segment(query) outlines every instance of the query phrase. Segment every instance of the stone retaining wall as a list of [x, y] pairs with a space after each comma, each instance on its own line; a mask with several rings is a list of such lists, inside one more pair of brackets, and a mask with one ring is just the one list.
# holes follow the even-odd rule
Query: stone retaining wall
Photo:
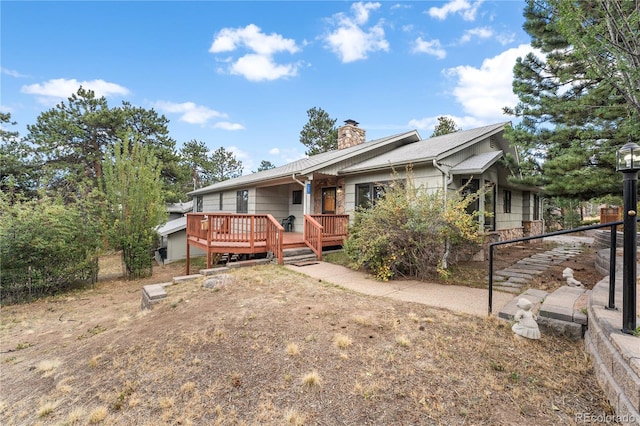
[[[591, 357], [597, 382], [603, 390], [615, 412], [615, 419], [618, 423], [626, 425], [640, 426], [640, 337], [622, 333], [622, 277], [621, 262], [617, 261], [616, 266], [615, 304], [620, 309], [612, 310], [604, 308], [608, 305], [609, 295], [609, 277], [602, 279], [592, 290], [588, 305], [588, 328], [585, 335], [585, 348]], [[609, 249], [598, 250], [596, 264], [609, 269]]]

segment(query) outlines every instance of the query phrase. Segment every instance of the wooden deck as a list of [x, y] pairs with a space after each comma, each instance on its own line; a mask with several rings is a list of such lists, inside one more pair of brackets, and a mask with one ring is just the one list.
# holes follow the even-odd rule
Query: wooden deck
[[248, 254], [271, 253], [283, 264], [283, 249], [308, 247], [312, 249], [320, 261], [323, 247], [341, 245], [348, 234], [348, 215], [304, 215], [304, 233], [287, 232], [273, 216], [269, 215], [236, 214], [222, 213], [188, 213], [187, 218], [187, 274], [190, 267], [190, 246], [198, 247], [207, 253], [207, 268], [211, 267], [213, 254]]

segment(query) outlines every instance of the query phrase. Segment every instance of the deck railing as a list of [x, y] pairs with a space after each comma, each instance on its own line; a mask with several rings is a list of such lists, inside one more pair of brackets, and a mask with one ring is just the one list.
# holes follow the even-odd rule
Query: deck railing
[[[267, 214], [261, 215], [221, 213], [188, 213], [187, 218], [187, 239], [191, 241], [195, 240], [200, 246], [206, 246], [208, 252], [216, 253], [229, 247], [234, 247], [241, 252], [253, 253], [259, 251], [255, 246], [264, 245], [265, 251], [270, 252], [282, 263], [282, 244], [284, 228], [278, 223], [272, 215]], [[239, 248], [240, 243], [243, 247]]]
[[304, 215], [304, 240], [308, 247], [315, 253], [318, 260], [322, 260], [323, 234], [324, 227], [313, 216], [309, 215]]
[[327, 239], [334, 239], [348, 237], [349, 214], [312, 214], [314, 215], [309, 215], [323, 226], [323, 236]]
[[[189, 246], [193, 245], [207, 251], [207, 268], [211, 268], [210, 253], [236, 253], [240, 254], [261, 253], [271, 253], [278, 259], [278, 263], [283, 264], [283, 258], [284, 228], [271, 214], [241, 214], [200, 212], [187, 214], [187, 270], [189, 270]], [[349, 215], [304, 215], [304, 242], [316, 255], [318, 260], [322, 260], [322, 250], [324, 246], [341, 245], [348, 234]]]
[[324, 246], [333, 245], [341, 245], [348, 234], [349, 215], [344, 214], [314, 214], [314, 215], [304, 215], [304, 238], [305, 242], [317, 256], [318, 260], [322, 260], [322, 250]]
[[271, 215], [267, 215], [267, 235], [266, 244], [267, 252], [271, 252], [278, 260], [278, 264], [284, 264], [283, 255], [283, 237], [284, 227]]

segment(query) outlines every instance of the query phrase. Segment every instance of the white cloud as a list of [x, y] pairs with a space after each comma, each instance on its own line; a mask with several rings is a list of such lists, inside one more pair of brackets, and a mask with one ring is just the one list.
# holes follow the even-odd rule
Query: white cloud
[[60, 99], [66, 99], [78, 91], [81, 85], [85, 89], [94, 91], [97, 97], [108, 97], [114, 95], [126, 95], [130, 93], [128, 89], [118, 84], [104, 81], [100, 79], [80, 82], [75, 79], [67, 79], [62, 78], [58, 79], [52, 79], [45, 82], [22, 86], [21, 92], [27, 94], [37, 95], [40, 102], [45, 104], [49, 104]]
[[448, 69], [444, 71], [446, 75], [455, 80], [453, 84], [454, 88], [452, 92], [457, 102], [461, 105], [464, 115], [458, 116], [443, 114], [436, 116], [416, 118], [409, 121], [409, 126], [421, 130], [428, 130], [432, 131], [437, 123], [437, 117], [443, 115], [452, 119], [460, 128], [465, 129], [506, 121], [512, 119], [502, 114], [502, 108], [515, 106], [518, 101], [517, 96], [512, 92], [513, 68], [518, 57], [523, 57], [533, 50], [530, 45], [521, 45], [516, 48], [507, 50], [492, 58], [485, 59], [479, 69], [469, 66], [460, 66]]
[[480, 39], [494, 39], [504, 46], [514, 41], [516, 35], [512, 32], [496, 33], [494, 29], [490, 27], [478, 27], [472, 29], [466, 30], [462, 36], [459, 41], [461, 45], [468, 42], [475, 38]]
[[353, 14], [352, 18], [342, 13], [339, 13], [333, 16], [333, 22], [337, 28], [333, 31], [325, 36], [324, 39], [327, 48], [340, 57], [342, 63], [347, 63], [368, 58], [368, 53], [379, 51], [389, 51], [389, 44], [385, 37], [383, 26], [381, 21], [367, 29], [362, 28], [369, 19], [370, 12], [376, 10], [380, 7], [380, 3], [364, 3], [360, 2], [352, 5], [351, 8]]
[[221, 122], [214, 123], [213, 128], [232, 131], [239, 130], [243, 130], [244, 126], [238, 123], [234, 123], [223, 121]]
[[210, 119], [217, 118], [226, 118], [228, 115], [191, 102], [177, 103], [161, 100], [154, 103], [153, 106], [162, 112], [171, 113], [176, 113], [181, 114], [179, 120], [192, 124], [198, 124], [205, 125]]
[[369, 18], [369, 12], [377, 9], [380, 7], [380, 3], [367, 3], [360, 2], [352, 4], [352, 10], [354, 14], [355, 23], [359, 25], [365, 25]]
[[0, 67], [0, 72], [3, 74], [9, 75], [9, 76], [17, 78], [24, 78], [28, 76], [23, 74], [15, 70], [8, 69], [3, 67]]
[[300, 50], [294, 39], [287, 39], [277, 33], [266, 34], [257, 26], [252, 23], [243, 28], [224, 28], [216, 34], [208, 52], [216, 54], [235, 51], [239, 49], [244, 49], [250, 51], [236, 59], [228, 57], [221, 60], [230, 64], [222, 71], [243, 76], [251, 81], [263, 81], [295, 76], [300, 65], [297, 63], [279, 64], [274, 60], [274, 55], [281, 52], [296, 53]]
[[488, 39], [492, 37], [494, 33], [493, 29], [489, 27], [478, 27], [472, 29], [466, 30], [460, 40], [461, 43], [466, 43], [470, 41], [474, 38], [484, 39]]
[[465, 113], [487, 123], [506, 119], [502, 112], [502, 108], [506, 106], [515, 106], [518, 101], [517, 96], [512, 92], [513, 68], [518, 57], [523, 57], [532, 50], [531, 45], [521, 45], [516, 48], [509, 49], [494, 57], [485, 59], [479, 68], [468, 66], [459, 66], [445, 70], [445, 74], [456, 80], [455, 87], [452, 92], [456, 99], [462, 106]]
[[248, 54], [241, 57], [229, 67], [230, 74], [243, 75], [247, 80], [252, 81], [275, 80], [287, 76], [293, 76], [297, 75], [297, 69], [299, 65], [295, 64], [290, 64], [280, 65], [275, 62], [272, 57], [255, 54]]
[[269, 154], [272, 155], [276, 155], [280, 154], [280, 149], [278, 148], [273, 148], [269, 150]]
[[10, 107], [6, 105], [1, 105], [0, 103], [0, 112], [5, 113], [12, 113], [13, 111], [14, 110]]
[[[153, 107], [164, 113], [180, 114], [179, 120], [191, 124], [206, 125], [209, 121], [228, 117], [227, 113], [222, 113], [204, 106], [196, 104], [192, 102], [177, 103], [173, 102], [161, 100], [153, 103]], [[241, 124], [231, 123], [227, 121], [220, 121], [213, 123], [212, 128], [227, 130], [241, 130], [245, 128]]]
[[460, 14], [465, 21], [474, 21], [478, 10], [484, 0], [479, 0], [475, 2], [471, 2], [467, 0], [452, 0], [441, 7], [431, 7], [427, 12], [429, 16], [441, 20], [445, 20], [449, 14]]
[[419, 37], [418, 37], [412, 50], [413, 53], [424, 53], [435, 56], [439, 59], [444, 59], [446, 56], [446, 51], [442, 48], [439, 40], [435, 39], [430, 41], [426, 41]]

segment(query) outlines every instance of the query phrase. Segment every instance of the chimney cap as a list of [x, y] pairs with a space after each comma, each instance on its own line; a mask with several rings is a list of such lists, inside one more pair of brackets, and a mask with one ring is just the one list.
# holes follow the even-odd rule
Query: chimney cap
[[357, 127], [359, 123], [356, 121], [352, 119], [348, 119], [343, 122], [347, 125], [352, 125], [356, 127]]

